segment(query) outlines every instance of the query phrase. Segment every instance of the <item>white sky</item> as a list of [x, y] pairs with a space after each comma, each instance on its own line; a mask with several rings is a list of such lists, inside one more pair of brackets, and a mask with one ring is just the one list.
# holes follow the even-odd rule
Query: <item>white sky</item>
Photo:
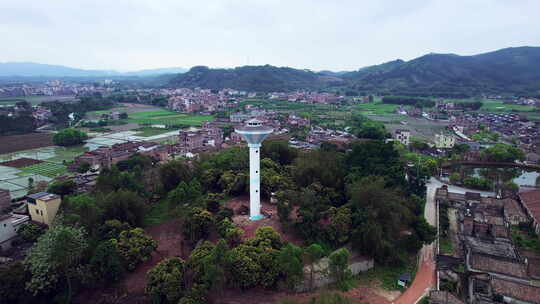
[[29, 0], [0, 0], [0, 61], [28, 61], [90, 69], [116, 69], [122, 71], [166, 67], [191, 67], [197, 65], [216, 67], [227, 67], [268, 64], [318, 70], [351, 70], [400, 58], [406, 60], [431, 52], [467, 55], [485, 52], [512, 46], [540, 46], [540, 0], [272, 0]]

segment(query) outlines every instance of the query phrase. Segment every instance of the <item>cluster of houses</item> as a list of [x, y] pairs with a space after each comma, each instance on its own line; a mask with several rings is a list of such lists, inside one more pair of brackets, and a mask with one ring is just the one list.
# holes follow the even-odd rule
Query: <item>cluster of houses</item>
[[269, 99], [273, 99], [286, 100], [290, 102], [312, 103], [327, 104], [340, 102], [346, 99], [344, 96], [339, 96], [333, 93], [323, 92], [316, 92], [310, 91], [300, 90], [293, 92], [288, 93], [282, 92], [274, 92], [267, 95]]
[[[61, 201], [61, 197], [55, 194], [44, 192], [40, 192], [28, 195], [22, 203], [22, 207], [11, 211], [11, 200], [9, 196], [9, 191], [5, 190], [0, 190], [0, 252], [10, 249], [17, 237], [17, 232], [22, 225], [31, 221], [39, 226], [46, 227], [50, 226], [53, 222], [60, 207]], [[5, 212], [10, 210], [10, 212]]]
[[0, 87], [0, 98], [13, 97], [40, 96], [70, 96], [86, 94], [99, 92], [100, 93], [108, 93], [113, 91], [113, 88], [94, 84], [67, 83], [61, 81], [55, 80], [39, 84], [28, 84], [8, 85]]
[[538, 224], [540, 219], [540, 190], [521, 193], [515, 198], [500, 199], [491, 197], [483, 197], [478, 193], [468, 192], [464, 194], [448, 192], [448, 187], [444, 186], [436, 190], [436, 199], [442, 212], [454, 212], [455, 221], [449, 224], [451, 232], [449, 236], [453, 241], [455, 250], [452, 255], [439, 254], [437, 258], [437, 276], [439, 280], [439, 286], [457, 286], [456, 290], [443, 290], [433, 293], [434, 299], [431, 303], [446, 303], [443, 299], [449, 299], [454, 303], [535, 303], [539, 303], [540, 296], [540, 255], [517, 247], [512, 240], [512, 229], [516, 226], [532, 223], [536, 228], [536, 233], [540, 232]]
[[230, 89], [223, 89], [215, 93], [208, 89], [203, 89], [197, 88], [195, 89], [183, 88], [177, 89], [163, 89], [156, 93], [163, 95], [168, 96], [168, 108], [173, 111], [188, 113], [200, 112], [205, 113], [210, 113], [233, 106], [237, 105], [237, 97], [245, 97], [252, 98], [256, 96], [256, 93], [251, 93]]

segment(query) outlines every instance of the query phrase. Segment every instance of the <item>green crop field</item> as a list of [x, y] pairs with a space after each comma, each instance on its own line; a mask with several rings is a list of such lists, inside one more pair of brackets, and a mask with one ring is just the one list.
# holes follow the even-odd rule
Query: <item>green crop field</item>
[[67, 168], [63, 165], [56, 163], [44, 162], [39, 164], [33, 165], [27, 167], [21, 168], [22, 173], [31, 174], [36, 174], [48, 177], [55, 177], [63, 174], [67, 172]]
[[521, 105], [509, 104], [503, 104], [502, 101], [498, 100], [485, 100], [487, 101], [483, 101], [483, 104], [481, 108], [482, 111], [486, 111], [495, 112], [499, 111], [503, 112], [516, 111], [531, 111], [536, 109], [536, 107], [532, 106]]
[[391, 104], [377, 103], [365, 103], [363, 104], [358, 104], [353, 107], [356, 111], [357, 110], [364, 113], [363, 114], [382, 116], [393, 116], [397, 115], [395, 111], [398, 106], [398, 105]]
[[169, 132], [173, 131], [172, 129], [156, 128], [147, 127], [143, 127], [141, 128], [133, 130], [139, 132], [134, 135], [138, 136], [147, 137], [158, 135]]
[[159, 124], [168, 125], [181, 124], [195, 126], [199, 126], [205, 121], [213, 121], [213, 115], [193, 115], [185, 114], [163, 110], [156, 110], [154, 111], [146, 111], [142, 112], [130, 113], [129, 116], [128, 122], [134, 122], [142, 124]]

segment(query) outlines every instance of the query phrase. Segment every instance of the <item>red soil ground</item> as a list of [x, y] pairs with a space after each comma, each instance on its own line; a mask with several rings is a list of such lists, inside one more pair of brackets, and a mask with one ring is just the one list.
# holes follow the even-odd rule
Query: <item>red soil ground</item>
[[[128, 273], [122, 282], [117, 286], [85, 291], [77, 297], [77, 303], [91, 304], [107, 304], [111, 303], [120, 304], [124, 303], [135, 304], [150, 303], [144, 292], [146, 284], [146, 273], [162, 260], [166, 258], [182, 256], [182, 237], [180, 221], [176, 220], [159, 224], [145, 229], [158, 243], [158, 247], [149, 260], [139, 266], [133, 271]], [[189, 255], [189, 250], [186, 249], [185, 255]]]
[[20, 135], [4, 136], [0, 136], [0, 154], [9, 153], [24, 150], [50, 146], [54, 145], [52, 141], [53, 134], [49, 133], [31, 133], [29, 134]]
[[239, 213], [243, 206], [249, 207], [249, 198], [245, 196], [235, 198], [227, 203], [226, 202], [226, 207], [233, 209], [235, 214], [233, 218], [234, 223], [245, 231], [243, 239], [246, 239], [254, 236], [256, 229], [262, 226], [271, 226], [276, 231], [281, 234], [282, 237], [285, 241], [290, 242], [298, 246], [303, 246], [303, 241], [300, 236], [284, 231], [277, 215], [277, 206], [265, 201], [260, 202], [262, 208], [261, 213], [266, 216], [263, 219], [256, 221], [249, 220], [249, 215], [241, 215]]
[[28, 158], [20, 158], [18, 159], [2, 162], [0, 162], [0, 166], [5, 166], [9, 167], [18, 168], [26, 167], [32, 165], [38, 164], [44, 162], [39, 160]]

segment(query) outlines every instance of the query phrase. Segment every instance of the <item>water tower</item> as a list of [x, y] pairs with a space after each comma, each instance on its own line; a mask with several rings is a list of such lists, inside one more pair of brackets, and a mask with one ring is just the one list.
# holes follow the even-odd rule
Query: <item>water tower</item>
[[261, 212], [260, 193], [260, 149], [262, 141], [273, 131], [273, 129], [262, 125], [262, 122], [256, 119], [252, 119], [247, 121], [245, 126], [235, 128], [235, 132], [243, 136], [244, 139], [248, 142], [250, 166], [250, 220], [258, 220], [262, 218]]

